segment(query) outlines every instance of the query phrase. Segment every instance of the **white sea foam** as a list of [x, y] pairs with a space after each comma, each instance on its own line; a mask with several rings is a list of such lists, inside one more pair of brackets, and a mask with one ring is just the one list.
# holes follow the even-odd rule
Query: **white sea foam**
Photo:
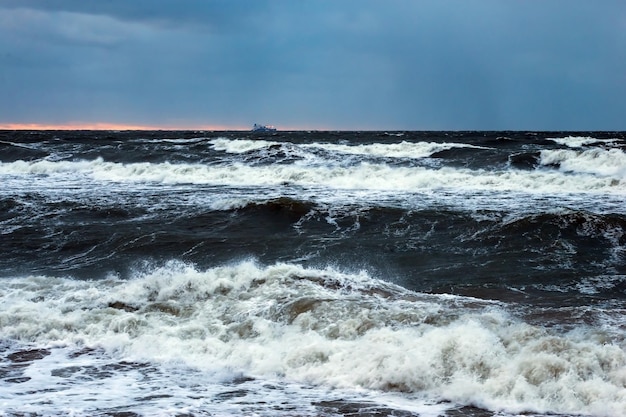
[[617, 139], [599, 139], [591, 137], [575, 136], [566, 136], [568, 137], [556, 138], [549, 138], [547, 139], [562, 145], [577, 148], [587, 145], [600, 143], [604, 143], [608, 144], [613, 143], [617, 141]]
[[326, 388], [299, 384], [273, 378], [259, 380], [243, 378], [228, 371], [221, 373], [202, 372], [192, 368], [152, 363], [144, 364], [120, 362], [101, 352], [70, 351], [60, 348], [52, 348], [48, 356], [29, 365], [23, 374], [28, 381], [1, 387], [0, 400], [3, 415], [70, 415], [74, 416], [119, 415], [128, 410], [129, 414], [147, 416], [198, 415], [224, 416], [247, 415], [270, 417], [291, 416], [337, 416], [335, 412], [326, 412], [315, 404], [341, 397], [340, 403], [356, 403], [361, 410], [366, 406], [392, 407], [396, 410], [407, 410], [424, 417], [441, 417], [450, 405], [414, 399], [406, 399], [392, 393], [370, 395], [362, 390], [330, 390]]
[[281, 143], [278, 142], [262, 140], [239, 139], [217, 138], [211, 140], [212, 148], [218, 151], [225, 151], [223, 152], [238, 154], [250, 152], [256, 150], [267, 148], [271, 146], [279, 145]]
[[610, 177], [621, 179], [626, 179], [626, 153], [619, 149], [609, 149], [596, 148], [582, 151], [565, 149], [561, 150], [543, 150], [540, 154], [540, 163], [543, 165], [559, 165], [559, 169], [566, 172], [601, 175], [599, 176]]
[[[399, 143], [382, 144], [384, 143], [350, 145], [325, 143], [319, 143], [296, 145], [291, 144], [294, 148], [304, 150], [320, 149], [331, 152], [344, 154], [394, 158], [424, 158], [430, 156], [434, 153], [455, 148], [466, 148], [485, 149], [482, 147], [459, 143], [414, 142], [403, 141]], [[238, 154], [281, 145], [280, 142], [260, 140], [218, 138], [211, 140], [212, 145], [215, 150]]]
[[482, 147], [458, 143], [415, 142], [403, 141], [399, 143], [385, 144], [376, 143], [376, 144], [347, 145], [335, 144], [319, 144], [305, 145], [309, 147], [315, 147], [327, 150], [333, 152], [356, 155], [362, 155], [392, 158], [423, 158], [428, 157], [438, 152], [455, 148], [463, 148], [486, 149]]
[[[574, 151], [548, 152], [542, 155], [541, 164], [560, 163], [561, 171], [541, 170], [530, 171], [518, 170], [488, 171], [459, 168], [396, 167], [384, 164], [362, 163], [351, 166], [303, 164], [252, 166], [237, 162], [226, 165], [179, 164], [165, 163], [134, 163], [126, 164], [106, 162], [100, 158], [89, 161], [45, 161], [0, 163], [0, 175], [14, 176], [52, 176], [65, 175], [70, 179], [81, 176], [100, 181], [125, 183], [140, 182], [170, 184], [200, 184], [241, 187], [290, 185], [304, 187], [317, 187], [333, 189], [417, 192], [426, 190], [489, 191], [497, 192], [504, 191], [563, 194], [591, 193], [626, 194], [626, 160], [623, 152], [616, 150], [598, 152], [588, 151], [579, 154]], [[574, 176], [570, 172], [580, 174]]]
[[[177, 262], [138, 274], [132, 281], [112, 280], [89, 282], [47, 277], [6, 279], [0, 292], [0, 340], [14, 339], [42, 346], [96, 346], [121, 360], [194, 370], [206, 375], [239, 372], [264, 380], [274, 379], [348, 390], [358, 389], [375, 392], [401, 392], [424, 399], [445, 400], [511, 412], [553, 412], [617, 417], [626, 414], [626, 357], [623, 340], [607, 341], [597, 329], [580, 329], [570, 334], [556, 334], [509, 317], [502, 305], [472, 299], [419, 294], [372, 278], [365, 273], [349, 274], [330, 269], [320, 270], [285, 264], [261, 267], [249, 261], [203, 271]], [[135, 378], [130, 373], [119, 378]]]

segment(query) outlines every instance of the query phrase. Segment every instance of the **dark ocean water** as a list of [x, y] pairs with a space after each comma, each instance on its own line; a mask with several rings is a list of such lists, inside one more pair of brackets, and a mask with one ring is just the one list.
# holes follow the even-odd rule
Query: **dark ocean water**
[[626, 408], [626, 134], [618, 132], [273, 132], [149, 132], [3, 131], [0, 142], [0, 415], [151, 416], [257, 415], [262, 416], [469, 416], [560, 415], [625, 416]]

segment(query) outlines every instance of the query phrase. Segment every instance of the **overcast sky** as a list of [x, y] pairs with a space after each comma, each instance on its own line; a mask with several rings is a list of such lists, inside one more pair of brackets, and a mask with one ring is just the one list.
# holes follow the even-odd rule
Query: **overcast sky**
[[626, 0], [132, 0], [0, 0], [0, 124], [23, 123], [49, 124], [102, 123], [178, 128], [218, 127], [249, 128], [254, 122], [274, 124], [279, 128], [415, 130], [504, 129], [541, 130], [626, 130]]

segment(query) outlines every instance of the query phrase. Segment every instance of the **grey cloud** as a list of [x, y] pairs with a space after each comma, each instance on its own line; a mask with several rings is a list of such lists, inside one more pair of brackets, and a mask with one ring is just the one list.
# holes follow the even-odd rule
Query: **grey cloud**
[[157, 25], [183, 27], [187, 25], [195, 27], [211, 27], [223, 29], [235, 26], [249, 24], [253, 19], [249, 16], [257, 16], [267, 9], [267, 0], [242, 1], [238, 0], [151, 0], [109, 0], [95, 1], [73, 0], [2, 0], [0, 7], [11, 8], [33, 9], [51, 12], [69, 12], [96, 15], [105, 15], [119, 20], [147, 22]]
[[[82, 118], [114, 118], [145, 123], [159, 122], [245, 124], [254, 121], [341, 128], [460, 129], [568, 129], [614, 129], [623, 124], [626, 63], [626, 12], [622, 3], [610, 0], [592, 5], [583, 1], [508, 2], [487, 0], [483, 1], [289, 1], [62, 1], [0, 0], [0, 56], [8, 57], [1, 62], [0, 85], [11, 97], [0, 102], [0, 112], [6, 119], [51, 118], [76, 120]], [[15, 28], [3, 22], [2, 16], [39, 12], [40, 24]]]

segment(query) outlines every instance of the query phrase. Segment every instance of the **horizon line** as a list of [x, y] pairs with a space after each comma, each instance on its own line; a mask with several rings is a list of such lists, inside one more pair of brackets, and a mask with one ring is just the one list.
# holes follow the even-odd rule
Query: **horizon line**
[[[0, 130], [37, 131], [56, 131], [151, 131], [251, 131], [250, 127], [227, 125], [190, 125], [186, 126], [166, 125], [131, 124], [100, 122], [93, 123], [87, 122], [80, 122], [76, 123], [70, 122], [57, 124], [49, 123], [0, 123]], [[487, 132], [491, 131], [532, 132], [624, 132], [624, 130], [607, 129], [603, 130], [568, 129], [448, 129], [410, 129], [352, 128], [348, 129], [344, 128], [339, 129], [327, 127], [301, 127], [285, 126], [277, 129], [279, 131], [348, 131], [396, 132], [421, 131], [426, 132], [431, 131], [464, 132], [479, 131]]]
[[[105, 131], [210, 131], [252, 131], [252, 126], [245, 127], [233, 125], [188, 125], [184, 126], [176, 125], [166, 125], [132, 124], [101, 122], [71, 122], [67, 123], [0, 123], [0, 130], [41, 130], [78, 131], [82, 130]], [[283, 126], [278, 127], [274, 126], [279, 131], [409, 131], [406, 129], [399, 129], [345, 128], [340, 129], [331, 127]]]
[[96, 123], [82, 122], [76, 123], [71, 122], [67, 123], [0, 123], [0, 130], [76, 130], [131, 131], [135, 130], [139, 131], [178, 130], [248, 130], [250, 129], [237, 126], [215, 125], [193, 125], [182, 127], [181, 126], [169, 125], [129, 124], [119, 123], [97, 122]]

